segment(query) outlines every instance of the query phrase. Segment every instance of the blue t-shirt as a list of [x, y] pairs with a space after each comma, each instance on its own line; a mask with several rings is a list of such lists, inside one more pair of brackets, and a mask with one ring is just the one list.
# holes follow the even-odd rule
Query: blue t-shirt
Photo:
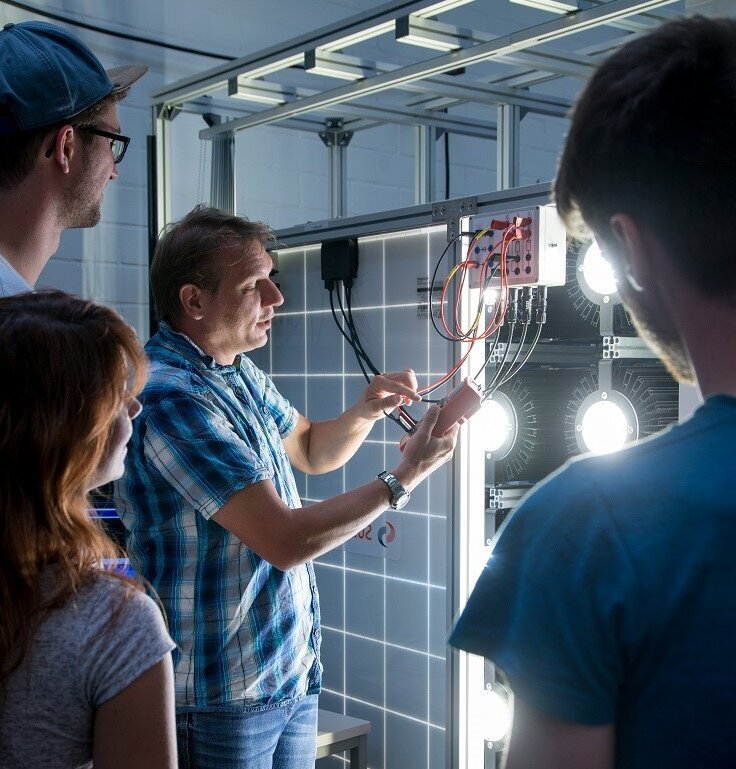
[[450, 644], [490, 659], [507, 674], [512, 690], [526, 703], [558, 719], [589, 725], [616, 724], [616, 766], [628, 769], [736, 767], [736, 473], [736, 398], [720, 395], [709, 398], [690, 420], [618, 454], [574, 460], [537, 487], [508, 519], [500, 531], [487, 564], [451, 636]]

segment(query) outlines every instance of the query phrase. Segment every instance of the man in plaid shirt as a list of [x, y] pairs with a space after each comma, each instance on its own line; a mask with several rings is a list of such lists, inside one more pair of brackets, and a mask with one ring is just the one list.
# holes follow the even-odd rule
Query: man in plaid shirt
[[180, 766], [201, 769], [282, 769], [313, 766], [316, 749], [317, 697], [321, 681], [319, 603], [311, 559], [334, 548], [364, 528], [389, 505], [399, 506], [408, 492], [453, 453], [457, 429], [441, 439], [430, 436], [438, 411], [430, 409], [390, 477], [376, 480], [339, 496], [301, 509], [291, 466], [310, 474], [328, 472], [342, 466], [356, 451], [377, 419], [400, 404], [419, 400], [415, 375], [409, 370], [375, 377], [355, 405], [335, 419], [312, 423], [279, 394], [270, 379], [243, 354], [266, 344], [274, 308], [284, 300], [270, 276], [274, 265], [264, 247], [272, 235], [266, 226], [200, 206], [165, 232], [157, 247], [151, 271], [151, 286], [161, 326], [145, 347], [151, 360], [151, 377], [140, 398], [142, 406], [128, 450], [125, 478], [116, 485], [117, 508], [128, 533], [129, 556], [135, 569], [152, 583], [167, 611], [171, 634], [179, 647], [174, 653]]

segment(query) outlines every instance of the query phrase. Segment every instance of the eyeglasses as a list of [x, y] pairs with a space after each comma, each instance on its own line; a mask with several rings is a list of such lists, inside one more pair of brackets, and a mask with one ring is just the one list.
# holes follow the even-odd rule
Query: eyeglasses
[[[81, 132], [91, 133], [95, 135], [101, 136], [110, 140], [110, 148], [112, 152], [114, 164], [119, 164], [124, 157], [128, 146], [130, 142], [130, 137], [125, 136], [91, 126], [83, 126], [76, 129]], [[54, 145], [52, 144], [44, 155], [49, 159], [53, 153]]]
[[91, 126], [84, 126], [77, 129], [81, 132], [85, 132], [90, 133], [110, 139], [110, 146], [113, 156], [113, 161], [116, 165], [121, 162], [125, 154], [130, 141], [130, 137], [121, 135], [107, 131]]

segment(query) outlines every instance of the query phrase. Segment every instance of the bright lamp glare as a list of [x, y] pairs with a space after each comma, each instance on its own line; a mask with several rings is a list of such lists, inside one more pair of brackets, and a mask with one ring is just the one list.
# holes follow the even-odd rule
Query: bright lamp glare
[[582, 419], [582, 438], [589, 451], [595, 454], [603, 454], [615, 451], [621, 448], [625, 443], [629, 433], [629, 426], [623, 410], [617, 405], [610, 401], [601, 400], [591, 405], [586, 411]]
[[492, 742], [499, 742], [506, 736], [511, 726], [512, 716], [508, 698], [494, 689], [485, 689], [483, 696], [483, 710], [484, 714], [483, 725], [485, 740]]
[[586, 283], [592, 291], [604, 296], [614, 294], [617, 290], [614, 272], [609, 262], [605, 260], [596, 241], [593, 241], [588, 248], [583, 261], [583, 275]]
[[514, 427], [511, 417], [505, 408], [499, 402], [492, 400], [488, 400], [483, 404], [481, 412], [481, 418], [483, 426], [483, 432], [484, 450], [491, 453], [499, 450], [507, 440]]
[[492, 287], [487, 287], [484, 291], [484, 302], [486, 306], [490, 307], [496, 304], [499, 298], [500, 294], [499, 289]]

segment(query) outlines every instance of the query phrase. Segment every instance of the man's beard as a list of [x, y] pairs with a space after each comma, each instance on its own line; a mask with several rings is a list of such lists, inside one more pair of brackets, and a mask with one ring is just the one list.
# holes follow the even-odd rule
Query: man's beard
[[633, 323], [639, 335], [651, 348], [662, 362], [666, 369], [676, 381], [688, 384], [695, 384], [695, 375], [688, 354], [681, 341], [675, 334], [664, 329], [660, 322], [653, 320], [654, 313], [650, 310], [644, 310], [640, 307], [634, 308], [627, 306]]
[[65, 229], [94, 227], [101, 219], [101, 192], [94, 188], [89, 177], [79, 179], [64, 190], [60, 208], [60, 224]]

